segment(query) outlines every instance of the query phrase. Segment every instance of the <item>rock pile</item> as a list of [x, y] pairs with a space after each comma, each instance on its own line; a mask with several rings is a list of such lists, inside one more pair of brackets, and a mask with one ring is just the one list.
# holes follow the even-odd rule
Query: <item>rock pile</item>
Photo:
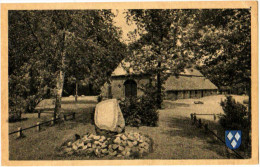
[[74, 154], [76, 155], [80, 154], [82, 155], [102, 157], [108, 156], [109, 157], [113, 157], [124, 158], [133, 157], [137, 158], [147, 154], [151, 151], [152, 147], [152, 143], [150, 138], [148, 137], [136, 132], [130, 132], [132, 133], [119, 134], [114, 136], [110, 138], [106, 138], [105, 136], [101, 136], [90, 134], [85, 135], [81, 138], [75, 141], [68, 141], [63, 144], [61, 148], [63, 154], [70, 155]]

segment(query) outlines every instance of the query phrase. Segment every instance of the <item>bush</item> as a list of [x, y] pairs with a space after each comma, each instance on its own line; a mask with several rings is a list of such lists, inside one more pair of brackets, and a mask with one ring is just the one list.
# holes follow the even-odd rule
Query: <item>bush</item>
[[250, 127], [250, 122], [249, 122], [247, 109], [244, 105], [240, 103], [235, 101], [231, 96], [227, 96], [225, 100], [220, 103], [222, 107], [225, 114], [220, 119], [220, 123], [224, 128], [235, 129], [239, 129], [246, 128]]
[[23, 98], [19, 96], [9, 96], [9, 122], [13, 122], [20, 121], [22, 117], [22, 113], [26, 112], [25, 111], [25, 108], [27, 104], [26, 105], [26, 100]]
[[100, 95], [97, 97], [97, 101], [100, 102], [102, 101], [103, 97], [104, 96]]
[[147, 126], [157, 126], [158, 118], [159, 120], [159, 115], [157, 111], [156, 102], [155, 96], [153, 96], [154, 92], [157, 89], [152, 89], [152, 87], [148, 87], [144, 93], [144, 95], [140, 97], [136, 97], [128, 98], [125, 99], [120, 102], [120, 107], [126, 122], [126, 125], [134, 126], [138, 127], [142, 125]]
[[241, 130], [242, 132], [242, 140], [241, 147], [246, 148], [247, 148], [251, 141], [249, 133], [250, 133], [251, 127], [251, 119], [250, 114], [247, 110], [247, 107], [240, 103], [235, 101], [231, 96], [227, 96], [225, 100], [220, 103], [222, 107], [225, 114], [219, 118], [221, 119], [219, 120], [222, 127], [226, 130]]

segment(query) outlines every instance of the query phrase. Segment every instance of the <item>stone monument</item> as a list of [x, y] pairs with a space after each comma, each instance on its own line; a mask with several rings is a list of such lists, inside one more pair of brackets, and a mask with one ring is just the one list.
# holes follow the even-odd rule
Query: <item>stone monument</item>
[[111, 99], [100, 102], [96, 105], [94, 119], [97, 135], [101, 135], [109, 136], [114, 135], [119, 133], [123, 133], [125, 129], [125, 121], [117, 100], [118, 99]]

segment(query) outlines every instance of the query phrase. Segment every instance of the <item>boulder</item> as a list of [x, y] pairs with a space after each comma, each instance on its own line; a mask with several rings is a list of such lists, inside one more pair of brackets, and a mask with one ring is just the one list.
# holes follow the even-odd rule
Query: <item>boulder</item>
[[89, 143], [88, 142], [87, 147], [91, 148], [89, 147], [92, 147], [92, 145], [93, 144]]
[[115, 144], [113, 144], [112, 147], [114, 150], [118, 148], [119, 145]]
[[114, 139], [114, 143], [118, 143], [117, 144], [121, 143], [121, 141], [119, 137], [116, 137], [115, 141]]
[[74, 142], [72, 145], [72, 149], [75, 150], [79, 149], [78, 148], [78, 147]]
[[85, 144], [82, 149], [84, 150], [88, 148], [87, 144], [86, 146]]
[[127, 138], [124, 134], [123, 136], [122, 134], [121, 139], [126, 140], [127, 140]]
[[134, 141], [133, 144], [135, 146], [139, 143], [136, 141]]
[[117, 154], [117, 151], [112, 151], [114, 152], [109, 152], [109, 155], [114, 156]]
[[104, 154], [107, 154], [108, 152], [108, 150], [107, 149], [103, 149], [100, 151]]
[[69, 148], [67, 147], [63, 149], [63, 153], [67, 153], [72, 151], [72, 148]]
[[134, 145], [132, 142], [128, 141], [127, 142], [129, 147], [133, 147]]
[[98, 140], [102, 137], [98, 136], [94, 136], [95, 141], [96, 140]]
[[95, 114], [94, 119], [96, 127], [102, 130], [104, 130], [112, 132], [121, 133], [124, 131], [125, 125], [125, 121], [117, 100], [115, 99], [110, 99], [101, 102], [97, 104], [95, 110]]

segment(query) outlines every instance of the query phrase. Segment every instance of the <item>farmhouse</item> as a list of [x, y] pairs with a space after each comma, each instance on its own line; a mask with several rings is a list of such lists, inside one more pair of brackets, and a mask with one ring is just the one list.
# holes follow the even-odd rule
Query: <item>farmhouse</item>
[[[197, 70], [193, 68], [189, 68], [184, 70], [178, 77], [174, 76], [170, 76], [166, 81], [163, 86], [165, 89], [165, 95], [166, 93], [165, 99], [173, 100], [191, 98], [200, 98], [206, 96], [217, 94], [218, 89], [211, 81], [207, 79]], [[105, 83], [101, 90], [101, 95], [106, 98], [113, 98], [122, 99], [127, 97], [136, 96], [141, 96], [143, 93], [140, 88], [145, 85], [149, 83], [149, 74], [139, 74], [129, 73], [123, 68], [121, 64], [114, 70], [111, 76], [110, 84]]]

